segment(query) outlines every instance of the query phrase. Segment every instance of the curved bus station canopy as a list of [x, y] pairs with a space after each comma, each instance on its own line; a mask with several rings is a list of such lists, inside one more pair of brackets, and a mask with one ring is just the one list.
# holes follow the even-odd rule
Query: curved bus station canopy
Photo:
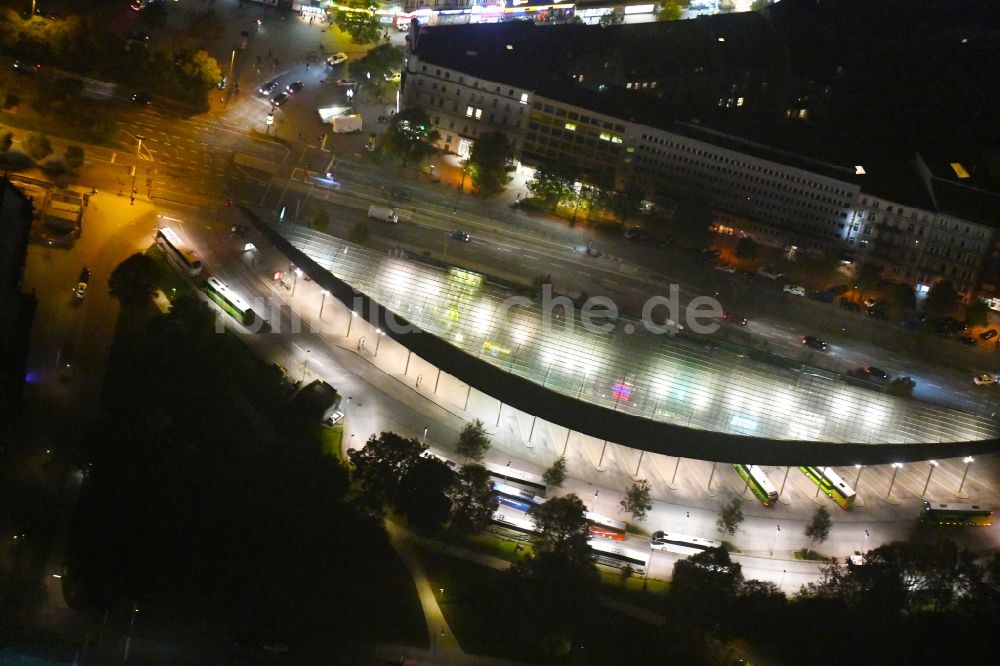
[[[584, 329], [575, 308], [562, 310], [547, 323], [540, 300], [520, 297], [512, 287], [454, 267], [389, 256], [298, 225], [270, 225], [244, 210], [263, 234], [324, 289], [410, 351], [472, 387], [512, 407], [585, 435], [650, 452], [708, 460], [773, 465], [831, 465], [878, 464], [980, 454], [1000, 449], [1000, 421], [891, 395], [827, 372], [691, 334], [653, 335], [635, 322], [616, 320], [607, 334]], [[405, 331], [411, 323], [421, 332]]]

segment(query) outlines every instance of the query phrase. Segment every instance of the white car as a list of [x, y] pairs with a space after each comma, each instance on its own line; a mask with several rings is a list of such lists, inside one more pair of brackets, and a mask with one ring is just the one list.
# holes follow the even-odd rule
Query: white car
[[998, 381], [996, 376], [988, 373], [983, 373], [974, 377], [973, 380], [974, 383], [979, 386], [988, 386], [995, 385]]
[[804, 297], [806, 293], [804, 287], [797, 285], [793, 285], [789, 284], [784, 286], [783, 292], [798, 296]]
[[729, 274], [735, 274], [736, 270], [733, 266], [727, 265], [717, 265], [713, 269]]
[[401, 71], [393, 71], [384, 75], [385, 81], [392, 83], [399, 83], [401, 80]]
[[329, 417], [325, 419], [325, 424], [332, 427], [338, 424], [342, 421], [344, 417], [344, 413], [338, 409], [332, 413]]
[[327, 65], [331, 66], [335, 66], [343, 63], [348, 60], [348, 55], [342, 52], [339, 52], [329, 56], [326, 60]]

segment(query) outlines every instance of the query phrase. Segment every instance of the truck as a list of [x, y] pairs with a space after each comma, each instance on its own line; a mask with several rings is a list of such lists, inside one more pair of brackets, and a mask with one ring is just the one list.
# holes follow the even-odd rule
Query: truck
[[362, 131], [362, 117], [357, 113], [352, 115], [335, 116], [330, 120], [333, 133], [349, 133]]
[[397, 212], [393, 208], [373, 205], [368, 209], [368, 217], [371, 219], [375, 219], [394, 224], [397, 224], [399, 220]]

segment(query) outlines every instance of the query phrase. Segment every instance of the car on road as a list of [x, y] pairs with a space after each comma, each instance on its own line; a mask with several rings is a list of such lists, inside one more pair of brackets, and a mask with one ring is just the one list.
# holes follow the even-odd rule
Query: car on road
[[450, 238], [454, 240], [458, 240], [464, 242], [469, 242], [470, 238], [469, 234], [463, 231], [457, 229], [450, 232]]
[[730, 274], [735, 274], [736, 270], [735, 268], [729, 265], [717, 265], [713, 268], [718, 271]]
[[746, 326], [748, 319], [745, 315], [736, 312], [732, 312], [726, 311], [723, 316], [724, 320], [739, 326]]
[[296, 81], [287, 85], [286, 90], [290, 94], [294, 94], [300, 91], [304, 88], [304, 82], [300, 81]]
[[630, 226], [625, 231], [624, 236], [627, 240], [642, 241], [647, 240], [649, 237], [647, 232], [638, 226]]
[[272, 94], [279, 86], [278, 80], [272, 80], [262, 85], [258, 90], [258, 93], [263, 96], [268, 96]]
[[770, 266], [766, 266], [757, 270], [757, 274], [773, 281], [776, 281], [785, 277], [785, 273], [780, 271], [777, 269]]
[[870, 378], [882, 381], [888, 380], [889, 376], [885, 371], [877, 367], [873, 366], [870, 366], [864, 369], [869, 378]]
[[836, 296], [837, 295], [829, 291], [813, 291], [808, 293], [808, 297], [809, 299], [824, 303], [832, 303]]
[[980, 334], [980, 339], [985, 340], [989, 340], [995, 337], [997, 337], [998, 333], [996, 329], [990, 329]]
[[324, 424], [331, 427], [337, 425], [343, 420], [344, 416], [344, 411], [337, 410], [324, 420]]
[[855, 302], [850, 300], [844, 299], [839, 300], [839, 307], [846, 310], [854, 312], [860, 311], [860, 306]]
[[287, 102], [289, 98], [289, 94], [286, 92], [281, 92], [270, 99], [272, 104], [279, 107], [283, 105]]
[[87, 287], [91, 276], [91, 271], [89, 267], [84, 266], [80, 274], [77, 285], [74, 291], [75, 297], [79, 301], [85, 299]]
[[954, 339], [959, 343], [968, 346], [976, 346], [977, 344], [975, 339], [969, 336], [959, 336]]
[[131, 101], [136, 104], [149, 106], [152, 102], [152, 97], [150, 93], [146, 91], [136, 91], [131, 97]]
[[41, 70], [41, 64], [34, 64], [34, 65], [26, 63], [18, 59], [13, 62], [12, 68], [13, 68], [15, 72], [26, 74], [34, 74]]
[[991, 386], [996, 384], [998, 380], [996, 375], [988, 373], [982, 373], [972, 378], [974, 383], [979, 386]]
[[804, 287], [798, 285], [786, 284], [783, 288], [783, 292], [798, 296], [804, 297], [806, 293]]
[[345, 78], [341, 78], [336, 81], [336, 85], [343, 87], [352, 87], [356, 85], [356, 81], [352, 79]]
[[824, 341], [820, 339], [813, 336], [806, 336], [802, 338], [802, 343], [807, 346], [819, 350], [824, 351], [828, 351], [828, 344]]
[[332, 67], [346, 62], [348, 59], [347, 53], [339, 52], [333, 54], [326, 59], [326, 64]]
[[865, 316], [880, 320], [888, 320], [888, 305], [884, 302], [880, 301], [865, 309]]

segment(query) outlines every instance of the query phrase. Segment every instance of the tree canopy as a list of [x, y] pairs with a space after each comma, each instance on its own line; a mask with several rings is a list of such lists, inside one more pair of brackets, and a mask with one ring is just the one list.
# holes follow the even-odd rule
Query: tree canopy
[[725, 504], [720, 508], [719, 515], [716, 524], [716, 529], [721, 533], [732, 536], [738, 531], [744, 520], [744, 515], [742, 509], [742, 501], [738, 496]]
[[632, 515], [635, 519], [640, 521], [644, 520], [649, 511], [652, 507], [652, 503], [650, 497], [650, 483], [645, 479], [640, 479], [636, 481], [627, 489], [625, 497], [620, 503], [622, 510]]
[[418, 163], [436, 153], [435, 143], [441, 138], [439, 132], [432, 128], [429, 116], [419, 106], [403, 110], [393, 117], [388, 129], [384, 134], [379, 144], [380, 155], [387, 159], [400, 162], [405, 165]]
[[511, 177], [510, 175], [514, 168], [511, 162], [514, 156], [513, 146], [502, 132], [489, 132], [480, 136], [474, 143], [469, 157], [466, 163], [466, 167], [476, 191], [483, 196], [491, 196], [504, 190]]
[[343, 31], [349, 34], [353, 43], [358, 44], [365, 44], [377, 41], [382, 32], [382, 28], [379, 23], [379, 17], [375, 13], [380, 4], [372, 0], [347, 0], [346, 2], [339, 4], [335, 16], [336, 23]]
[[363, 448], [348, 450], [348, 456], [352, 466], [352, 478], [360, 487], [361, 498], [370, 511], [378, 515], [397, 498], [397, 490], [402, 479], [417, 462], [421, 460], [421, 454], [427, 449], [413, 438], [405, 438], [393, 432], [382, 432], [378, 436], [372, 435]]
[[485, 431], [483, 422], [479, 419], [475, 419], [464, 426], [460, 434], [456, 447], [456, 453], [462, 456], [468, 461], [478, 462], [482, 460], [486, 452], [490, 447], [490, 440]]
[[389, 43], [384, 43], [373, 48], [362, 58], [349, 62], [348, 69], [351, 77], [357, 81], [360, 88], [369, 90], [378, 95], [386, 83], [386, 78], [390, 73], [401, 70], [405, 55], [402, 49]]
[[804, 531], [813, 546], [817, 544], [825, 542], [828, 538], [832, 527], [832, 520], [828, 510], [825, 506], [818, 506], [809, 524], [807, 524]]
[[566, 458], [560, 455], [553, 463], [543, 474], [543, 480], [547, 486], [554, 487], [560, 487], [566, 479], [567, 471]]
[[134, 307], [148, 303], [152, 298], [155, 292], [155, 282], [157, 274], [157, 268], [153, 259], [143, 253], [136, 253], [122, 261], [112, 272], [109, 278], [109, 286], [110, 294], [119, 300], [123, 306]]
[[489, 473], [481, 464], [466, 464], [460, 469], [457, 480], [451, 490], [452, 513], [450, 527], [456, 534], [476, 534], [482, 532], [489, 522], [491, 514], [498, 508], [498, 501], [492, 491], [492, 485]]

